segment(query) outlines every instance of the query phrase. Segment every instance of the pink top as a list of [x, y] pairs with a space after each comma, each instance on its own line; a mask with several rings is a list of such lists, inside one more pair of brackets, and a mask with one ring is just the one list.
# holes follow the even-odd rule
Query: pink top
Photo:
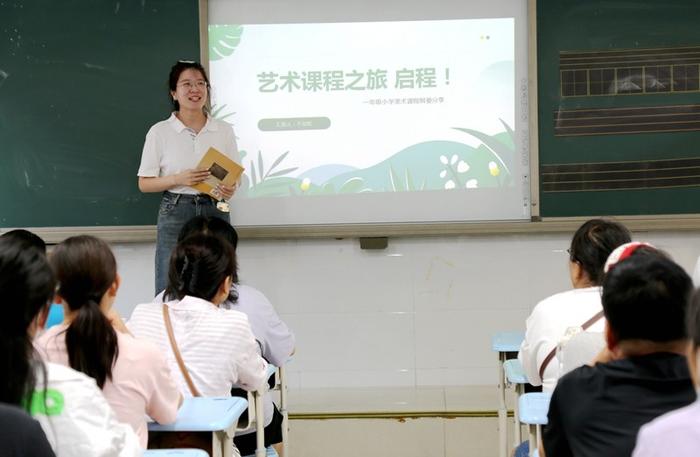
[[[180, 394], [172, 378], [166, 361], [155, 345], [145, 340], [137, 339], [130, 335], [117, 332], [119, 353], [112, 371], [112, 380], [107, 379], [103, 389], [103, 394], [121, 422], [128, 423], [137, 433], [142, 447], [146, 449], [148, 436], [146, 414], [160, 423], [173, 423], [176, 418]], [[68, 325], [62, 324], [49, 329], [35, 340], [34, 346], [46, 361], [69, 366], [64, 334]]]

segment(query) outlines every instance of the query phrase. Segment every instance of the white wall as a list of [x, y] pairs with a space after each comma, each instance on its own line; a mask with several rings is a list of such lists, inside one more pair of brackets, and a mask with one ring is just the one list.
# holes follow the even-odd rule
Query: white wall
[[[319, 240], [240, 241], [239, 266], [242, 281], [257, 287], [265, 293], [297, 335], [297, 354], [289, 367], [291, 388], [494, 384], [496, 377], [495, 357], [490, 350], [490, 336], [497, 331], [523, 329], [525, 319], [538, 300], [569, 287], [566, 250], [570, 240], [569, 233], [418, 238], [392, 238], [384, 251], [362, 251], [357, 239]], [[115, 306], [127, 317], [136, 304], [152, 298], [154, 245], [150, 244], [123, 244], [114, 246], [124, 282]], [[649, 241], [667, 251], [691, 273], [700, 252], [698, 233], [638, 233], [634, 238]]]

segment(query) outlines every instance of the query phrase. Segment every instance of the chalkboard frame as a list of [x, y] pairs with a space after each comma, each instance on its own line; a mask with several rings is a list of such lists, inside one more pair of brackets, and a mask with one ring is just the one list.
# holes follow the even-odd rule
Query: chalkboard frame
[[[682, 66], [695, 49], [700, 53], [700, 34], [686, 25], [700, 18], [700, 7], [694, 2], [663, 2], [659, 0], [640, 0], [619, 3], [540, 0], [537, 7], [537, 80], [538, 160], [539, 164], [537, 189], [541, 216], [546, 219], [562, 217], [590, 217], [600, 213], [621, 216], [642, 215], [651, 219], [664, 219], [672, 228], [674, 219], [700, 214], [700, 179], [695, 172], [695, 160], [700, 168], [700, 154], [690, 146], [700, 142], [700, 129], [692, 121], [694, 110], [700, 112], [700, 91], [677, 89], [673, 69]], [[670, 70], [668, 81], [654, 77], [662, 68]], [[585, 75], [585, 80], [568, 81]]]

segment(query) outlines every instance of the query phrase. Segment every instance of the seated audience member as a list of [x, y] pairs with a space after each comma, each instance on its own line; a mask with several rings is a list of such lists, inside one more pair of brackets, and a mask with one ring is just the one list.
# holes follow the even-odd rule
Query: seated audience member
[[3, 317], [0, 322], [0, 402], [21, 407], [29, 412], [40, 424], [55, 454], [60, 457], [75, 456], [131, 456], [142, 455], [136, 436], [129, 426], [118, 422], [116, 417], [93, 380], [81, 373], [66, 367], [50, 363], [45, 364], [35, 357], [32, 339], [38, 329], [42, 328], [48, 312], [48, 304], [53, 297], [55, 282], [53, 274], [43, 251], [27, 242], [4, 236], [0, 238], [0, 296], [3, 302]]
[[24, 411], [18, 407], [2, 404], [0, 404], [0, 454], [4, 457], [56, 457], [39, 423], [33, 419]]
[[[247, 318], [243, 313], [225, 309], [220, 306], [229, 296], [232, 286], [237, 280], [235, 273], [235, 253], [227, 243], [215, 236], [197, 235], [178, 243], [171, 257], [168, 276], [168, 285], [164, 296], [165, 302], [161, 307], [150, 303], [137, 305], [127, 324], [129, 329], [135, 336], [155, 342], [164, 354], [182, 392], [192, 396], [229, 396], [232, 385], [237, 385], [248, 390], [257, 390], [265, 384], [267, 364], [260, 355]], [[181, 357], [185, 370], [180, 369], [176, 353]], [[168, 321], [172, 331], [172, 343], [169, 334]]]
[[639, 428], [644, 424], [665, 413], [692, 403], [696, 398], [685, 355], [688, 342], [685, 324], [685, 314], [692, 287], [691, 279], [684, 270], [664, 254], [643, 243], [629, 243], [618, 248], [610, 257], [618, 263], [611, 263], [603, 281], [602, 303], [607, 322], [605, 333], [607, 349], [602, 352], [595, 365], [579, 367], [560, 378], [552, 396], [548, 414], [548, 423], [543, 430], [541, 453], [550, 457], [577, 456], [620, 457], [631, 456]]
[[[696, 400], [693, 404], [664, 415], [643, 426], [640, 431], [633, 457], [696, 457], [700, 452], [700, 401]], [[690, 342], [687, 352], [688, 363], [691, 376], [695, 383], [696, 387], [700, 387], [700, 372], [698, 368], [700, 360], [700, 288], [694, 294], [689, 306], [686, 321]]]
[[57, 301], [65, 303], [66, 313], [64, 323], [50, 328], [36, 340], [35, 346], [45, 360], [67, 366], [84, 373], [95, 380], [120, 421], [129, 424], [137, 434], [142, 448], [147, 447], [148, 435], [146, 415], [161, 423], [171, 423], [175, 420], [182, 397], [172, 377], [168, 366], [158, 347], [149, 341], [140, 341], [126, 333], [122, 323], [116, 317], [112, 308], [120, 283], [115, 257], [106, 242], [91, 236], [77, 236], [65, 240], [53, 250], [50, 259], [58, 284]]
[[0, 237], [2, 238], [9, 239], [13, 240], [17, 242], [22, 242], [27, 244], [33, 247], [46, 254], [46, 245], [42, 238], [35, 234], [27, 230], [21, 229], [15, 229], [4, 233]]
[[[46, 253], [46, 244], [39, 236], [29, 231], [22, 229], [16, 229], [4, 233], [1, 237], [6, 237], [20, 241], [24, 241], [38, 249], [44, 253]], [[49, 313], [46, 323], [46, 329], [60, 323], [63, 321], [63, 307], [59, 304], [52, 304]]]
[[526, 335], [519, 352], [518, 358], [530, 383], [536, 386], [542, 385], [544, 391], [549, 393], [553, 390], [559, 376], [559, 362], [556, 356], [556, 348], [568, 328], [581, 326], [591, 320], [588, 331], [602, 332], [604, 327], [600, 297], [601, 291], [600, 286], [603, 276], [603, 268], [608, 257], [615, 248], [630, 241], [630, 233], [622, 224], [604, 219], [592, 219], [583, 224], [575, 233], [569, 249], [569, 272], [573, 289], [553, 295], [538, 303], [526, 321]]
[[[243, 312], [247, 317], [256, 340], [261, 349], [262, 355], [268, 362], [278, 367], [284, 365], [295, 350], [295, 336], [281, 319], [268, 299], [259, 290], [247, 285], [235, 284], [228, 298], [221, 304], [222, 308]], [[234, 250], [237, 248], [238, 236], [231, 224], [219, 218], [196, 216], [188, 221], [181, 230], [178, 237], [178, 243], [190, 236], [201, 234], [218, 236], [229, 243]], [[273, 445], [281, 456], [282, 428], [282, 415], [273, 403], [271, 394], [267, 392], [264, 397], [265, 447]], [[242, 455], [254, 454], [256, 446], [254, 429], [242, 434], [237, 433], [234, 442]], [[158, 304], [162, 303], [163, 292], [153, 301]]]

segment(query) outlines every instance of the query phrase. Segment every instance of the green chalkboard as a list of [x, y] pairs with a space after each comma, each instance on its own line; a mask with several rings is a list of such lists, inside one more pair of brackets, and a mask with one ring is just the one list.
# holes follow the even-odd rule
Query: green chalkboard
[[139, 193], [136, 174], [146, 132], [152, 124], [167, 117], [170, 111], [166, 82], [170, 66], [178, 59], [199, 59], [198, 4], [196, 0], [11, 0], [0, 3], [0, 227], [122, 226], [155, 224], [159, 195]]
[[537, 0], [537, 21], [540, 197], [542, 216], [637, 215], [700, 213], [700, 84], [698, 80], [700, 57], [700, 3], [695, 0], [628, 0], [619, 2], [568, 0]]

